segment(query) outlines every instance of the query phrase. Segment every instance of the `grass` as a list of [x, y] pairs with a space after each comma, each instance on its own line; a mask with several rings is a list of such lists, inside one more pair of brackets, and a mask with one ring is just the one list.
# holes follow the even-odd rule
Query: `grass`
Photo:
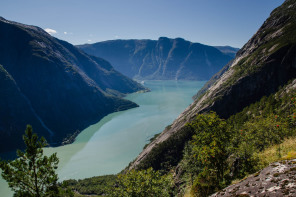
[[188, 187], [185, 192], [185, 193], [183, 197], [194, 197], [191, 193], [191, 187]]
[[284, 140], [281, 144], [277, 145], [274, 145], [266, 149], [262, 152], [258, 153], [257, 155], [259, 159], [259, 165], [260, 167], [264, 167], [270, 164], [271, 163], [281, 160], [285, 160], [296, 159], [296, 137], [292, 137]]
[[[258, 169], [256, 170], [260, 170], [272, 163], [283, 160], [287, 160], [296, 159], [296, 137], [292, 137], [290, 138], [286, 138], [282, 143], [278, 145], [274, 145], [268, 148], [261, 152], [260, 152], [256, 155], [259, 159]], [[249, 177], [251, 175], [247, 175], [245, 178], [241, 179], [236, 179], [231, 182], [231, 185], [236, 184]], [[185, 194], [185, 196], [183, 197], [190, 197]]]
[[229, 185], [237, 184], [241, 182], [243, 180], [241, 179], [236, 179], [230, 182], [232, 183]]

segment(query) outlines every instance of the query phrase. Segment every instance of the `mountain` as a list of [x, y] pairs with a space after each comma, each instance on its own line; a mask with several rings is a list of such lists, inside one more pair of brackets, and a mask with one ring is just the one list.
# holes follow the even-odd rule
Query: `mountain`
[[197, 94], [196, 99], [187, 109], [150, 144], [140, 154], [129, 168], [134, 168], [145, 161], [145, 159], [152, 155], [157, 153], [152, 151], [156, 146], [167, 141], [172, 135], [177, 133], [182, 134], [185, 124], [193, 120], [197, 114], [214, 111], [221, 117], [225, 119], [236, 113], [241, 111], [245, 107], [259, 100], [264, 96], [268, 96], [277, 92], [279, 88], [283, 86], [296, 77], [296, 4], [295, 0], [286, 0], [282, 5], [274, 10], [256, 33], [238, 52], [234, 60], [230, 62], [206, 84], [204, 88]]
[[88, 126], [98, 121], [106, 115], [115, 111], [123, 110], [138, 106], [136, 104], [121, 98], [125, 94], [145, 90], [141, 85], [121, 74], [114, 69], [109, 62], [102, 59], [85, 54], [83, 51], [64, 41], [52, 37], [39, 27], [21, 24], [0, 18], [0, 110], [0, 152], [12, 151], [18, 148], [23, 148], [22, 135], [27, 124], [31, 124], [38, 135], [46, 137], [51, 145], [58, 145], [62, 143], [63, 139], [79, 130], [82, 130]]
[[103, 58], [111, 62], [115, 69], [132, 78], [140, 79], [175, 80], [207, 80], [224, 66], [227, 62], [233, 58], [233, 52], [228, 51], [235, 51], [236, 49], [221, 47], [216, 48], [198, 43], [192, 43], [181, 38], [171, 39], [165, 37], [161, 37], [157, 40], [113, 40], [91, 44], [79, 45], [78, 47], [85, 51], [86, 53]]
[[239, 51], [239, 48], [235, 48], [230, 46], [213, 46], [216, 48], [221, 51], [221, 52], [234, 58], [235, 58], [236, 53]]

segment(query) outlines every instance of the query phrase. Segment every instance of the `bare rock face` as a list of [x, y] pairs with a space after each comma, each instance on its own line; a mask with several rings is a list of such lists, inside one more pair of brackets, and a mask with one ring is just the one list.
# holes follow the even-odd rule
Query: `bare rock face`
[[67, 42], [54, 38], [38, 27], [17, 23], [0, 17], [0, 65], [0, 112], [0, 152], [13, 151], [17, 148], [23, 148], [22, 136], [27, 124], [31, 124], [37, 133], [45, 137], [51, 145], [57, 145], [61, 144], [64, 138], [98, 121], [107, 114], [117, 111], [132, 108], [138, 105], [125, 99], [119, 97], [125, 94], [145, 89], [139, 84], [116, 71], [108, 62], [100, 58], [90, 56]]
[[277, 162], [271, 164], [267, 167], [260, 171], [250, 176], [244, 180], [236, 184], [231, 185], [228, 187], [210, 196], [213, 197], [231, 196], [248, 197], [262, 197], [267, 196], [271, 197], [290, 196], [296, 196], [296, 159], [292, 160], [288, 160]]
[[131, 166], [133, 168], [140, 164], [147, 156], [156, 145], [168, 139], [173, 133], [180, 132], [186, 123], [194, 119], [196, 114], [205, 112], [214, 111], [222, 118], [226, 118], [240, 111], [245, 107], [259, 100], [262, 96], [266, 96], [276, 92], [281, 87], [296, 77], [296, 0], [286, 0], [281, 6], [275, 9], [257, 32], [244, 46], [237, 54], [235, 59], [227, 64], [221, 71], [214, 76], [196, 96], [196, 100], [175, 120], [171, 126], [166, 128], [150, 145], [146, 147]]
[[157, 40], [114, 40], [77, 46], [89, 54], [104, 58], [111, 62], [114, 67], [121, 72], [129, 77], [138, 79], [177, 80], [183, 79], [190, 80], [208, 80], [214, 74], [220, 70], [227, 62], [233, 58], [238, 49], [227, 46], [223, 47], [214, 47], [205, 45], [198, 43], [192, 43], [181, 38], [171, 39], [165, 37], [161, 37]]

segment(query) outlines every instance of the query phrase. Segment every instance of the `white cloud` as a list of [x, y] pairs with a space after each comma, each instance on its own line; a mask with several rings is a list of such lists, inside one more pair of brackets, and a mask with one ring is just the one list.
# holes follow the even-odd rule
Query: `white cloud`
[[43, 30], [47, 31], [46, 32], [50, 34], [50, 35], [58, 33], [56, 32], [58, 31], [48, 28], [47, 28]]
[[88, 42], [89, 42], [93, 41], [89, 39]]
[[63, 33], [66, 35], [69, 33], [65, 32]]
[[119, 37], [120, 36], [116, 35], [115, 38], [118, 39]]

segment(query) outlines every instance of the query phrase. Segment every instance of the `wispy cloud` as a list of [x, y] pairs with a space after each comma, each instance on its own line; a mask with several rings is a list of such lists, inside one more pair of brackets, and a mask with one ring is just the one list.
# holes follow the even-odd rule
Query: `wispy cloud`
[[50, 35], [58, 33], [56, 32], [58, 31], [48, 28], [47, 28], [43, 30], [47, 31], [46, 32], [50, 34]]
[[66, 35], [69, 33], [65, 32], [63, 33]]
[[89, 39], [88, 42], [89, 42], [93, 41]]
[[118, 39], [119, 37], [120, 36], [116, 35], [115, 38]]

